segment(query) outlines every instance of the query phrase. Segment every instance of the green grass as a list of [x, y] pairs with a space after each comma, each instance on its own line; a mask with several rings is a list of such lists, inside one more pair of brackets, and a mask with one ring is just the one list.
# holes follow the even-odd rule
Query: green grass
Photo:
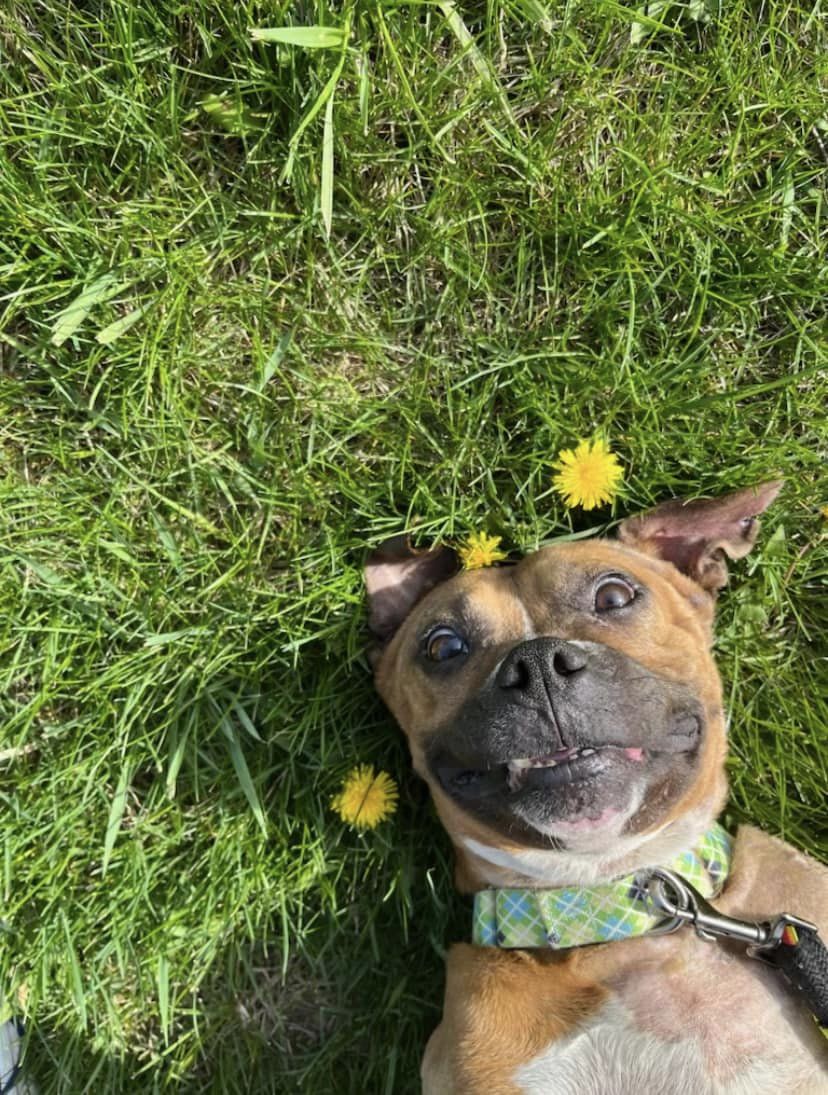
[[[677, 494], [714, 493], [783, 473], [788, 485], [720, 606], [719, 649], [733, 727], [731, 824], [746, 818], [816, 854], [828, 853], [826, 607], [826, 274], [826, 21], [818, 5], [747, 0], [642, 10], [605, 0], [315, 5], [17, 0], [0, 13], [1, 500], [0, 505], [0, 800], [3, 812], [0, 984], [8, 1004], [23, 990], [32, 1033], [30, 1064], [44, 1092], [414, 1092], [420, 1050], [440, 1011], [443, 947], [468, 935], [467, 905], [452, 895], [448, 848], [398, 733], [374, 696], [366, 663], [361, 565], [369, 544], [406, 527], [427, 538], [485, 528], [524, 550]], [[612, 511], [569, 517], [549, 487], [557, 450], [603, 430], [626, 466], [626, 492]], [[402, 783], [395, 819], [365, 837], [350, 833], [327, 808], [343, 774], [357, 761], [382, 765]], [[251, 41], [250, 27], [317, 24], [349, 30], [345, 45], [322, 50]]]

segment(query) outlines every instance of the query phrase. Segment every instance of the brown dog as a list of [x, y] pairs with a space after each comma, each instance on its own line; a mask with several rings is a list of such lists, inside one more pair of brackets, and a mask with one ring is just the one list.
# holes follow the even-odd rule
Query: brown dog
[[[415, 769], [425, 779], [457, 854], [457, 884], [465, 892], [509, 888], [588, 887], [670, 862], [709, 830], [725, 801], [726, 726], [720, 681], [711, 653], [715, 596], [727, 579], [725, 556], [743, 557], [755, 541], [759, 515], [777, 495], [780, 484], [770, 483], [716, 500], [668, 503], [620, 525], [620, 541], [594, 540], [548, 546], [509, 566], [459, 573], [451, 548], [414, 552], [401, 537], [375, 550], [365, 568], [372, 629], [382, 642], [375, 661], [377, 688], [407, 734]], [[456, 945], [449, 954], [443, 1021], [429, 1041], [422, 1067], [424, 1091], [588, 1095], [784, 1095], [828, 1092], [828, 1045], [803, 1003], [775, 970], [745, 956], [744, 946], [701, 940], [690, 929], [562, 950]], [[789, 911], [828, 931], [828, 869], [754, 828], [742, 827], [735, 838], [731, 871], [714, 905], [728, 914], [760, 921]]]

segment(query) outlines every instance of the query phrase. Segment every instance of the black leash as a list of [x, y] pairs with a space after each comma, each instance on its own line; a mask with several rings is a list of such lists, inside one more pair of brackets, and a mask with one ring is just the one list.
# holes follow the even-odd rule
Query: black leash
[[793, 987], [803, 998], [822, 1027], [828, 1028], [828, 949], [819, 936], [813, 925], [805, 924], [794, 929], [797, 937], [791, 945], [784, 940], [767, 954], [766, 960], [781, 971]]
[[653, 906], [669, 918], [656, 932], [670, 932], [690, 922], [700, 938], [710, 941], [720, 937], [738, 940], [748, 944], [747, 955], [762, 960], [780, 971], [809, 1007], [821, 1027], [828, 1027], [828, 949], [813, 924], [786, 913], [770, 921], [750, 921], [737, 919], [720, 913], [693, 887], [680, 876], [669, 870], [657, 868], [649, 873], [646, 884], [648, 896]]

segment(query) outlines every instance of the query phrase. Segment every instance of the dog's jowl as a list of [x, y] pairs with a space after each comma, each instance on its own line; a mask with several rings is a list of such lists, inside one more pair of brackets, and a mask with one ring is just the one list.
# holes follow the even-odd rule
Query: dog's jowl
[[774, 969], [747, 956], [743, 945], [702, 939], [689, 927], [664, 934], [664, 913], [654, 908], [647, 881], [654, 867], [674, 870], [725, 915], [761, 923], [788, 911], [828, 934], [828, 870], [773, 837], [744, 826], [731, 838], [716, 822], [726, 797], [726, 724], [721, 685], [711, 652], [715, 597], [727, 580], [726, 559], [746, 555], [756, 538], [759, 516], [778, 494], [778, 482], [712, 500], [673, 501], [622, 523], [618, 537], [547, 546], [512, 565], [462, 572], [450, 547], [415, 551], [400, 537], [373, 551], [366, 569], [377, 688], [407, 735], [415, 769], [426, 780], [456, 853], [456, 884], [476, 896], [469, 943], [456, 944], [449, 953], [443, 1020], [426, 1047], [421, 1074], [426, 1093], [533, 1092], [555, 1095], [781, 1095], [828, 1092], [828, 1044], [806, 1003]]

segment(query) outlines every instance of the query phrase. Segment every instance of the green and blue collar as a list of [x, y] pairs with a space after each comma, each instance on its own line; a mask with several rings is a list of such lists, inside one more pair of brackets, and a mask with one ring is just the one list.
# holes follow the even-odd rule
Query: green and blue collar
[[[476, 945], [506, 948], [545, 948], [560, 949], [629, 938], [650, 932], [663, 923], [664, 917], [649, 906], [646, 893], [646, 869], [597, 886], [550, 889], [531, 889], [512, 888], [483, 890], [475, 895], [472, 940]], [[731, 837], [716, 823], [701, 839], [695, 847], [680, 854], [666, 866], [686, 880], [706, 898], [717, 897], [727, 879], [731, 860]]]

